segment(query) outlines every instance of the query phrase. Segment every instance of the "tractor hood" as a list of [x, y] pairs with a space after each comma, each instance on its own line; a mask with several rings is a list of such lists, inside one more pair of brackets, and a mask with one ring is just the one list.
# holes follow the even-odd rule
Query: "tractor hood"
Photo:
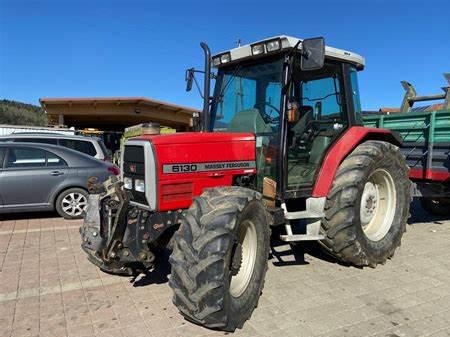
[[215, 143], [219, 142], [231, 142], [254, 141], [255, 137], [252, 133], [240, 133], [198, 132], [188, 132], [184, 133], [165, 134], [159, 135], [146, 135], [133, 139], [145, 140], [149, 140], [155, 145], [173, 145], [184, 144], [201, 143], [205, 142], [209, 143], [211, 142]]
[[[256, 174], [255, 136], [250, 133], [222, 133], [192, 132], [163, 135], [148, 135], [133, 139], [133, 141], [147, 141], [151, 143], [154, 157], [155, 167], [156, 188], [158, 197], [157, 205], [158, 210], [162, 211], [189, 207], [194, 196], [200, 195], [205, 188], [219, 186], [232, 186], [234, 177]], [[146, 167], [146, 171], [153, 169]]]

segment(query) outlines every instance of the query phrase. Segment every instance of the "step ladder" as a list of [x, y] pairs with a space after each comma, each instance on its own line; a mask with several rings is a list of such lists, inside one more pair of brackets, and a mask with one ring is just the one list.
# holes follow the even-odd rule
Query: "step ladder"
[[[306, 201], [306, 211], [288, 212], [284, 202], [281, 206], [285, 213], [284, 216], [287, 222], [285, 225], [286, 233], [285, 235], [280, 235], [280, 240], [287, 242], [312, 241], [322, 240], [326, 237], [320, 233], [320, 229], [321, 221], [324, 216], [324, 209], [326, 198], [322, 197], [323, 198], [308, 198]], [[291, 222], [293, 220], [303, 220], [307, 220], [306, 229], [306, 234], [293, 234]]]

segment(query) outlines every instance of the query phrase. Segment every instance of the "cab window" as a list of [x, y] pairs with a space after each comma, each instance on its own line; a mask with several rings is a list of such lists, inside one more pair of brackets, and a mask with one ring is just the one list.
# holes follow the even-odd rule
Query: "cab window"
[[334, 140], [346, 129], [348, 122], [346, 107], [343, 95], [344, 90], [342, 68], [337, 64], [329, 62], [323, 68], [315, 71], [303, 72], [299, 70], [295, 75], [296, 80], [293, 95], [290, 100], [299, 106], [299, 119], [289, 127], [288, 168], [287, 189], [293, 191], [312, 186], [324, 155]]
[[359, 88], [358, 80], [357, 71], [355, 67], [351, 67], [350, 70], [350, 74], [351, 88], [353, 103], [355, 115], [355, 119], [358, 125], [363, 125], [363, 120], [361, 114], [362, 110], [361, 106], [361, 102]]

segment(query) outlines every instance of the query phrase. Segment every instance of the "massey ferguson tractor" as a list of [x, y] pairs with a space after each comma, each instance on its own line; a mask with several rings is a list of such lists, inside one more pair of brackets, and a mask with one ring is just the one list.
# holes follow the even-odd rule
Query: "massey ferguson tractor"
[[[230, 331], [240, 328], [250, 318], [262, 291], [269, 258], [271, 227], [281, 226], [281, 240], [292, 243], [316, 239], [326, 252], [344, 263], [362, 267], [383, 264], [394, 255], [404, 233], [409, 212], [411, 185], [405, 160], [399, 151], [401, 141], [389, 130], [363, 127], [356, 73], [364, 68], [364, 58], [354, 53], [325, 46], [323, 38], [301, 40], [287, 36], [280, 36], [238, 47], [211, 57], [207, 44], [201, 43], [205, 56], [204, 107], [202, 113], [194, 118], [195, 132], [160, 135], [145, 135], [126, 141], [122, 158], [122, 176], [120, 180], [111, 179], [102, 186], [94, 186], [84, 224], [81, 230], [83, 248], [92, 262], [107, 272], [126, 274], [154, 267], [159, 249], [168, 246], [173, 249], [170, 259], [171, 273], [169, 284], [174, 293], [173, 302], [188, 320], [211, 328]], [[192, 84], [198, 70], [190, 68], [187, 72], [188, 90]], [[210, 78], [215, 78], [215, 88], [210, 95]], [[211, 67], [218, 68], [213, 75]]]

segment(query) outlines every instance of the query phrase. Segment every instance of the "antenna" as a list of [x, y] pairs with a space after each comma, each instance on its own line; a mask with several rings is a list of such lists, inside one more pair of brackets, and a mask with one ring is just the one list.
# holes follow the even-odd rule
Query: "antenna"
[[239, 37], [236, 42], [238, 48], [239, 47], [241, 46], [241, 40]]

